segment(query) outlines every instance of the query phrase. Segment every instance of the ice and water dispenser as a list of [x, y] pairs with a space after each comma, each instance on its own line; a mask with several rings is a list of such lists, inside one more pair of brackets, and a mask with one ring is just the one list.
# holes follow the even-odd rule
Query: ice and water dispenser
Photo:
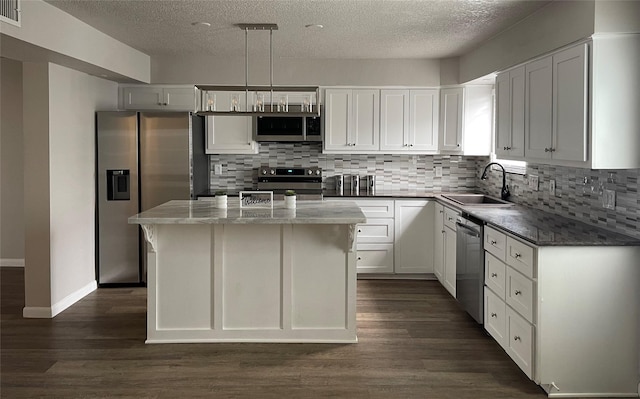
[[126, 169], [120, 169], [116, 170], [107, 170], [107, 200], [111, 201], [122, 200], [130, 200], [130, 171]]

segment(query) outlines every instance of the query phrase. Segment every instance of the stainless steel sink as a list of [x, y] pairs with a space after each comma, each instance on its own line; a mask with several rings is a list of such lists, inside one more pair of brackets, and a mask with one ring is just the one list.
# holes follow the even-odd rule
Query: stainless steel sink
[[484, 206], [501, 207], [510, 206], [514, 204], [497, 198], [484, 195], [485, 194], [452, 194], [450, 195], [442, 195], [442, 197], [450, 200], [459, 204], [466, 206]]

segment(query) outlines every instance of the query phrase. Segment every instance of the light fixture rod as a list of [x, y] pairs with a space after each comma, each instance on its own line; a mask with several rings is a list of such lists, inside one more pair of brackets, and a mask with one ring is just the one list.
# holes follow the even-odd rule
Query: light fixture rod
[[273, 111], [273, 105], [274, 101], [273, 94], [273, 29], [270, 29], [270, 47], [269, 51], [270, 59], [270, 86], [271, 90], [270, 91], [270, 95], [271, 101], [270, 110]]
[[249, 110], [248, 109], [249, 105], [248, 90], [248, 79], [249, 71], [248, 73], [249, 61], [248, 36], [248, 31], [249, 29], [245, 27], [245, 109]]

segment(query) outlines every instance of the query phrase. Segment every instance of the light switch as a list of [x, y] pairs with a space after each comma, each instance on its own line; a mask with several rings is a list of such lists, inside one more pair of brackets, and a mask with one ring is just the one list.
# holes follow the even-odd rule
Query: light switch
[[529, 187], [534, 191], [538, 191], [539, 183], [539, 177], [536, 175], [529, 175]]
[[222, 164], [214, 164], [214, 175], [221, 175], [222, 173]]
[[549, 181], [549, 191], [551, 196], [555, 196], [556, 194], [556, 183], [553, 179]]
[[609, 209], [615, 209], [615, 191], [613, 190], [604, 189], [602, 197], [603, 207]]
[[443, 173], [442, 167], [440, 166], [436, 166], [435, 169], [435, 177], [442, 177]]

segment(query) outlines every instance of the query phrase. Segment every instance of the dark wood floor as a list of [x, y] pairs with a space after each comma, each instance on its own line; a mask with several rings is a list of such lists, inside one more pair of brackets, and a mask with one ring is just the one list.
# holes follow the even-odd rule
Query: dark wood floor
[[392, 281], [370, 280], [358, 282], [358, 344], [179, 344], [145, 345], [146, 290], [142, 288], [99, 289], [53, 319], [23, 319], [21, 315], [24, 304], [23, 271], [18, 268], [0, 268], [1, 290], [1, 398], [320, 398], [324, 397], [345, 398], [545, 398], [543, 391], [526, 377], [495, 342], [458, 307], [456, 303], [436, 281]]

